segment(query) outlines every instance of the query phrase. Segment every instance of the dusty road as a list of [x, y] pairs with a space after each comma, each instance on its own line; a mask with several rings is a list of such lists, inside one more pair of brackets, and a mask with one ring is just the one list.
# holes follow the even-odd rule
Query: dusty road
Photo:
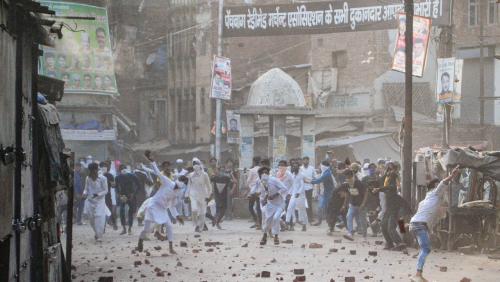
[[[298, 276], [293, 273], [294, 269], [303, 269], [307, 281], [345, 281], [345, 277], [355, 277], [355, 281], [410, 281], [409, 276], [413, 274], [416, 261], [412, 256], [418, 251], [409, 248], [409, 256], [398, 252], [382, 250], [383, 246], [375, 244], [383, 238], [369, 238], [365, 243], [359, 238], [353, 243], [342, 238], [343, 232], [336, 232], [333, 237], [326, 236], [326, 225], [319, 227], [310, 227], [307, 232], [296, 231], [282, 233], [281, 240], [293, 240], [292, 244], [282, 244], [275, 246], [270, 242], [264, 247], [258, 246], [261, 233], [249, 228], [250, 223], [245, 220], [224, 221], [223, 230], [211, 230], [196, 238], [190, 221], [184, 226], [176, 225], [175, 247], [178, 255], [168, 255], [168, 243], [153, 239], [144, 243], [147, 252], [132, 254], [140, 227], [134, 227], [134, 235], [122, 235], [108, 227], [102, 243], [97, 244], [93, 243], [93, 234], [89, 225], [75, 226], [74, 231], [75, 236], [73, 261], [74, 269], [74, 281], [97, 281], [100, 276], [113, 277], [115, 281], [256, 281], [292, 281]], [[500, 281], [500, 262], [491, 260], [484, 256], [472, 256], [433, 250], [426, 263], [425, 274], [430, 281], [457, 282], [466, 276], [473, 281]], [[255, 276], [263, 271], [269, 271], [271, 277], [266, 279]], [[218, 246], [205, 246], [205, 242], [222, 242]], [[310, 243], [322, 244], [322, 248], [309, 248]], [[377, 256], [369, 256], [368, 251], [377, 251]], [[187, 247], [179, 247], [181, 241], [187, 242]], [[441, 271], [443, 266], [447, 267], [446, 271]], [[355, 250], [356, 254], [351, 254], [351, 250]], [[340, 243], [333, 240], [342, 240]]]

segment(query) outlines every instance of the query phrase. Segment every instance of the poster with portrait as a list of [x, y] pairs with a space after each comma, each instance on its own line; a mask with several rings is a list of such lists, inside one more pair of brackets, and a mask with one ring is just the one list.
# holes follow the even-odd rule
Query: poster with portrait
[[457, 59], [453, 58], [438, 58], [437, 74], [436, 81], [436, 101], [440, 104], [455, 104], [461, 102], [461, 93], [463, 61], [462, 59]]
[[437, 60], [438, 64], [437, 68], [436, 87], [436, 91], [437, 99], [438, 103], [445, 104], [453, 102], [454, 84], [455, 66], [455, 58], [438, 58]]
[[240, 143], [240, 132], [241, 128], [240, 123], [240, 115], [228, 110], [226, 113], [228, 127], [227, 134], [227, 143], [230, 144], [236, 144]]
[[229, 58], [222, 57], [218, 56], [214, 56], [212, 71], [212, 77], [210, 97], [216, 99], [230, 100], [231, 96], [231, 62]]
[[69, 16], [74, 17], [94, 17], [96, 20], [78, 19], [65, 20], [66, 24], [75, 30], [73, 32], [64, 26], [62, 30], [63, 36], [61, 40], [56, 40], [54, 47], [42, 46], [44, 53], [40, 60], [40, 74], [65, 81], [65, 93], [74, 93], [118, 94], [114, 70], [107, 11], [106, 7], [99, 7], [76, 3], [53, 1], [41, 1], [41, 4], [56, 12], [59, 17]]
[[[414, 16], [413, 19], [413, 65], [412, 74], [413, 76], [422, 77], [425, 68], [432, 20], [426, 17]], [[399, 21], [398, 33], [394, 55], [392, 66], [392, 70], [393, 70], [405, 73], [405, 68], [406, 54], [405, 50], [406, 46], [405, 40], [406, 24], [406, 14], [399, 14], [398, 23]]]

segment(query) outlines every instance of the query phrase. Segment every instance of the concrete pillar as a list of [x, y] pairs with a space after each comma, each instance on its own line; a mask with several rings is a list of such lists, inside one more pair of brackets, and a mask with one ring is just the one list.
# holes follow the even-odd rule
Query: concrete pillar
[[315, 116], [306, 116], [301, 118], [301, 149], [302, 157], [308, 156], [310, 160], [310, 164], [314, 166], [316, 165], [315, 158]]
[[270, 158], [271, 163], [272, 162], [273, 150], [273, 116], [268, 116], [268, 121], [269, 127], [267, 140], [268, 152], [266, 157]]
[[241, 136], [240, 149], [240, 153], [239, 168], [251, 168], [252, 164], [252, 160], [254, 156], [254, 123], [255, 123], [253, 115], [241, 115], [240, 118], [241, 131], [240, 132]]
[[277, 167], [279, 161], [287, 158], [286, 151], [287, 153], [286, 131], [286, 116], [273, 116], [271, 125], [269, 126], [272, 127], [272, 153], [273, 167]]

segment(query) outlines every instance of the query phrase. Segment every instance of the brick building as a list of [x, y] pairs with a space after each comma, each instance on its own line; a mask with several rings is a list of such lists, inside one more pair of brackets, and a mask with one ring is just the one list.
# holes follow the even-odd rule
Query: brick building
[[[172, 154], [203, 152], [207, 157], [214, 138], [210, 131], [214, 123], [215, 105], [209, 97], [212, 59], [217, 50], [217, 1], [128, 1], [125, 10], [110, 14], [119, 16], [111, 24], [116, 26], [117, 59], [116, 66], [120, 84], [120, 108], [138, 124], [138, 149], [155, 144]], [[275, 67], [281, 68], [299, 83], [309, 105], [316, 110], [316, 138], [325, 145], [348, 136], [384, 133], [397, 144], [402, 110], [404, 103], [404, 75], [390, 70], [397, 30], [382, 30], [332, 34], [228, 38], [223, 38], [223, 55], [232, 59], [233, 91], [231, 101], [224, 103], [223, 110], [237, 109], [246, 104], [251, 83], [265, 72]], [[478, 78], [479, 52], [478, 24], [479, 18], [478, 0], [453, 1], [453, 56], [465, 59], [463, 85], [464, 103], [455, 109], [452, 141], [462, 133], [454, 133], [479, 122]], [[441, 123], [436, 120], [437, 106], [435, 102], [436, 60], [438, 56], [440, 27], [433, 27], [424, 77], [414, 79], [414, 102], [415, 146], [439, 145]], [[483, 7], [487, 18], [485, 26], [485, 96], [500, 96], [494, 92], [499, 65], [495, 59], [498, 29], [497, 6], [493, 1], [485, 0]], [[485, 113], [486, 125], [500, 122], [500, 101], [487, 100]], [[266, 142], [268, 122], [261, 119], [256, 122], [256, 133]], [[292, 118], [287, 123], [292, 140], [297, 134], [298, 122]], [[243, 5], [253, 1], [225, 1], [225, 5]], [[486, 134], [476, 134], [469, 142], [486, 140]], [[155, 66], [159, 57], [166, 57], [164, 66]], [[113, 1], [110, 10], [123, 4]], [[316, 153], [320, 154], [329, 146], [324, 146]], [[294, 1], [279, 1], [279, 3], [289, 3]]]

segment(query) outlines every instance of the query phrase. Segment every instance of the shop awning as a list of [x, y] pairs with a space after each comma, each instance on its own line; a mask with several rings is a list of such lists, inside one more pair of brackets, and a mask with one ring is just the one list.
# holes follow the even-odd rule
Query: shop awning
[[344, 151], [343, 155], [352, 156], [357, 160], [362, 160], [366, 159], [375, 160], [381, 158], [389, 158], [393, 160], [400, 161], [400, 156], [399, 147], [393, 139], [392, 137], [392, 133], [376, 133], [372, 134], [367, 134], [343, 138], [331, 138], [319, 140], [315, 143], [319, 147], [325, 147]]

